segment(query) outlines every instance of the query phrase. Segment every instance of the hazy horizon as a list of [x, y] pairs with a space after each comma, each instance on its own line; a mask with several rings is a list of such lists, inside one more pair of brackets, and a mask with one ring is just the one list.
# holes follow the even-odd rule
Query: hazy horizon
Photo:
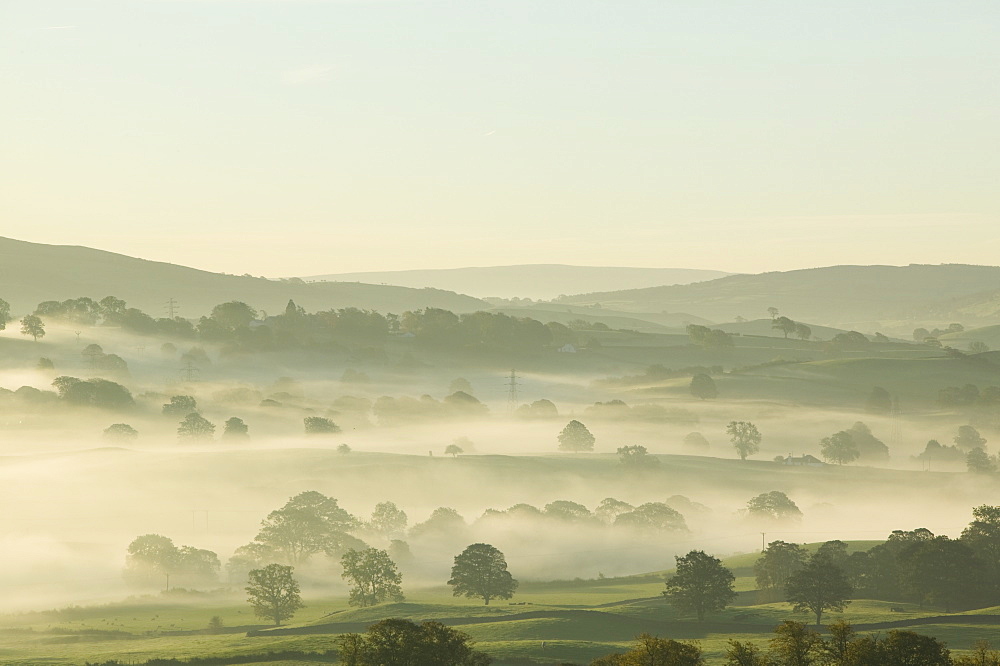
[[838, 264], [991, 263], [1000, 249], [1000, 207], [994, 192], [1000, 166], [989, 147], [1000, 137], [995, 118], [1000, 95], [988, 65], [1000, 59], [997, 4], [971, 1], [947, 6], [849, 2], [826, 8], [784, 2], [716, 8], [694, 3], [578, 3], [337, 2], [105, 0], [82, 6], [66, 0], [48, 0], [0, 7], [0, 79], [7, 93], [0, 120], [11, 129], [0, 170], [6, 235], [29, 241], [81, 245], [217, 271], [277, 276], [524, 263], [677, 267], [756, 272]]

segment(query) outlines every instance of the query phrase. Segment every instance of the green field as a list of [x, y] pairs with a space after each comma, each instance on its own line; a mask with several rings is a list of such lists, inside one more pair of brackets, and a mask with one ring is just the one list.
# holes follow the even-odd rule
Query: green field
[[[71, 664], [112, 659], [137, 662], [151, 658], [256, 655], [287, 650], [321, 652], [335, 648], [338, 634], [363, 631], [369, 624], [387, 617], [442, 621], [471, 635], [480, 649], [492, 655], [498, 664], [524, 657], [541, 663], [586, 662], [594, 657], [627, 647], [635, 636], [644, 632], [673, 639], [698, 641], [711, 663], [719, 663], [729, 639], [751, 640], [764, 646], [774, 625], [788, 618], [809, 623], [808, 616], [793, 613], [785, 603], [756, 604], [750, 567], [757, 556], [750, 554], [723, 560], [738, 575], [737, 588], [743, 590], [734, 605], [701, 624], [677, 614], [661, 596], [665, 572], [620, 578], [524, 583], [512, 601], [485, 606], [473, 600], [455, 599], [444, 586], [411, 591], [406, 601], [364, 609], [350, 609], [342, 598], [305, 597], [307, 605], [289, 625], [274, 629], [261, 624], [236, 594], [191, 595], [178, 592], [99, 606], [0, 616], [0, 659], [5, 664]], [[856, 600], [842, 613], [831, 614], [827, 620], [847, 619], [861, 631], [884, 631], [888, 628], [907, 628], [945, 640], [954, 651], [968, 650], [976, 640], [987, 638], [1000, 622], [1000, 607], [946, 615], [941, 610], [896, 602]], [[212, 615], [221, 617], [226, 629], [213, 635], [205, 630]], [[319, 658], [268, 663], [307, 664], [330, 659]], [[851, 542], [851, 550], [871, 547], [873, 542]]]

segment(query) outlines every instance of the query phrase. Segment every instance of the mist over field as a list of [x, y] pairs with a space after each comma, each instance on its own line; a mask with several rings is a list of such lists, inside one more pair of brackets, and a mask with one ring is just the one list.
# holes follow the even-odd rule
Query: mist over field
[[685, 3], [659, 2], [148, 0], [1, 2], [0, 301], [0, 665], [31, 666], [1000, 666], [1000, 198], [999, 123], [1000, 5], [994, 2]]

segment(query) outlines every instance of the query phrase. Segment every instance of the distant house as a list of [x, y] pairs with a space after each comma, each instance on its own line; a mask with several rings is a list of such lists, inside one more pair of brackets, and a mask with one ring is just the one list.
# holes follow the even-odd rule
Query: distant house
[[793, 466], [825, 466], [825, 463], [811, 455], [807, 454], [797, 457], [793, 457], [790, 453], [789, 456], [783, 459], [783, 464]]
[[566, 353], [577, 353], [577, 348], [573, 345], [568, 343], [563, 346], [557, 349], [557, 352]]

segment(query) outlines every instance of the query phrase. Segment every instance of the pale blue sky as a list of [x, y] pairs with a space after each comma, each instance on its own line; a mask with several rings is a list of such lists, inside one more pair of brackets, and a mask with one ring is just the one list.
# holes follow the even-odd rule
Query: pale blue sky
[[991, 1], [687, 2], [656, 1], [180, 0], [0, 0], [0, 235], [41, 242], [81, 244], [215, 270], [271, 275], [526, 263], [702, 267], [738, 271], [759, 271], [841, 263], [1000, 263], [1000, 2]]

